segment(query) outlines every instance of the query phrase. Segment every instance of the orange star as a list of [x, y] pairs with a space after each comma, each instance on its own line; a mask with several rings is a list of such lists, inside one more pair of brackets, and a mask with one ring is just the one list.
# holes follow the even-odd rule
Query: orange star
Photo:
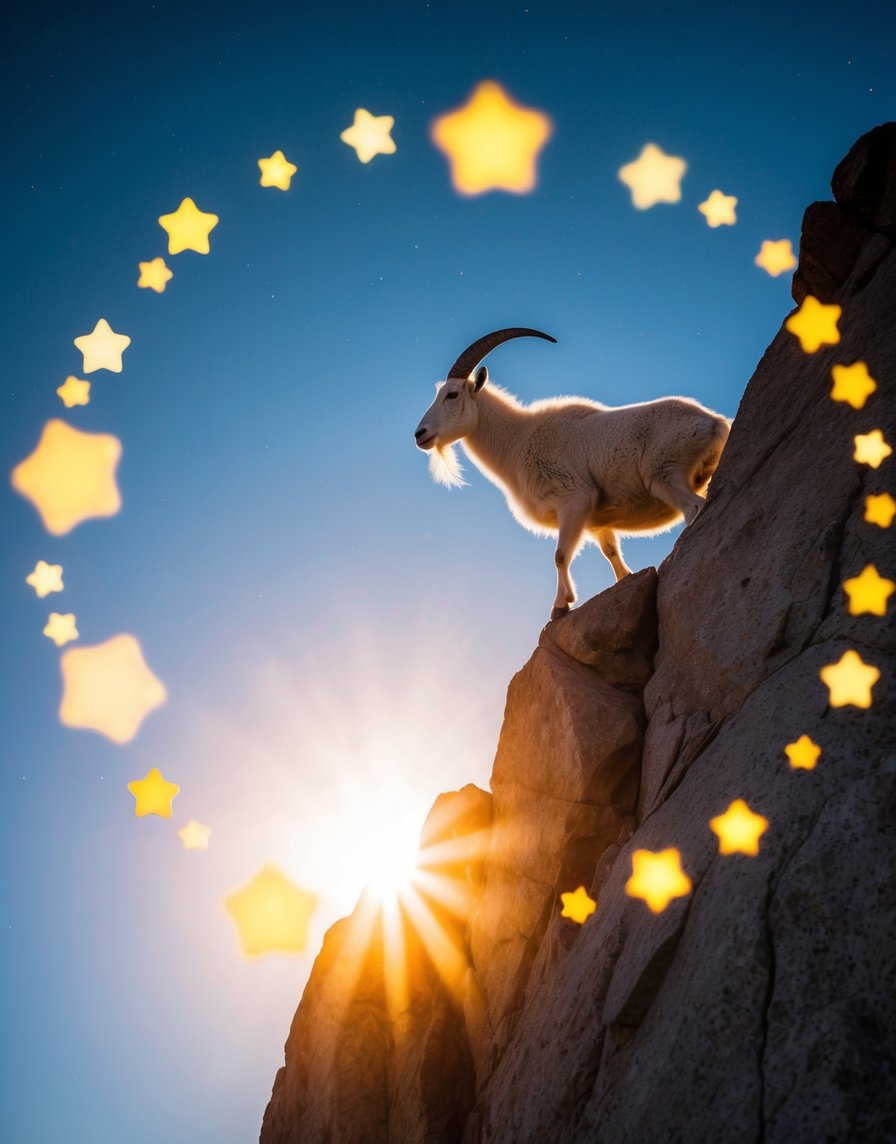
[[874, 379], [870, 377], [867, 366], [864, 362], [860, 361], [849, 366], [843, 365], [835, 365], [832, 370], [833, 385], [831, 395], [832, 400], [842, 401], [847, 403], [857, 410], [863, 408], [868, 397], [878, 388]]
[[633, 205], [638, 209], [647, 209], [659, 203], [675, 203], [681, 200], [680, 183], [688, 167], [685, 159], [667, 154], [654, 143], [647, 143], [638, 158], [619, 169], [618, 177], [631, 191]]
[[157, 768], [152, 768], [142, 780], [133, 781], [127, 784], [128, 789], [135, 798], [134, 814], [138, 817], [153, 815], [168, 818], [172, 817], [172, 802], [181, 789], [176, 783], [167, 782]]
[[225, 899], [224, 905], [237, 927], [242, 951], [248, 959], [270, 953], [298, 953], [306, 947], [308, 922], [318, 902], [317, 897], [295, 885], [272, 864], [267, 863], [248, 884]]
[[882, 528], [889, 528], [896, 514], [896, 500], [888, 493], [872, 494], [866, 497], [864, 518], [865, 522], [876, 524]]
[[630, 896], [643, 899], [653, 913], [663, 912], [673, 898], [687, 895], [692, 887], [691, 879], [682, 871], [680, 852], [672, 847], [662, 851], [636, 850], [632, 856], [633, 873], [625, 886], [626, 893]]
[[776, 277], [785, 272], [794, 268], [797, 264], [797, 260], [794, 254], [792, 244], [788, 238], [776, 241], [768, 240], [763, 241], [759, 252], [754, 259], [754, 264], [763, 269], [772, 277]]
[[355, 149], [358, 159], [363, 163], [369, 163], [377, 154], [392, 154], [396, 152], [396, 146], [390, 134], [394, 124], [394, 117], [386, 115], [374, 117], [367, 109], [360, 108], [355, 111], [353, 124], [341, 133], [340, 139]]
[[63, 570], [62, 565], [51, 565], [40, 559], [34, 569], [25, 579], [26, 583], [35, 589], [36, 595], [42, 599], [52, 592], [62, 591], [64, 587], [62, 578]]
[[57, 388], [56, 392], [67, 408], [89, 404], [90, 382], [70, 375], [66, 379], [63, 385]]
[[560, 894], [562, 905], [561, 916], [569, 918], [582, 925], [596, 910], [598, 904], [588, 894], [584, 886], [580, 886], [574, 891]]
[[138, 287], [151, 289], [157, 293], [162, 293], [173, 276], [173, 272], [168, 267], [162, 257], [157, 257], [152, 260], [138, 263], [138, 268], [140, 272], [137, 283]]
[[202, 212], [190, 197], [183, 199], [177, 211], [159, 217], [159, 223], [169, 236], [168, 251], [172, 255], [188, 250], [203, 254], [210, 253], [209, 234], [219, 222], [219, 216], [208, 212]]
[[146, 715], [165, 701], [167, 693], [165, 687], [146, 665], [139, 642], [132, 635], [120, 634], [99, 645], [69, 649], [62, 654], [60, 662], [63, 681], [63, 694], [59, 711], [60, 722], [68, 726], [98, 731], [117, 743], [129, 742], [136, 735]]
[[261, 174], [259, 182], [262, 187], [273, 187], [285, 191], [289, 189], [292, 177], [297, 171], [297, 166], [287, 160], [282, 150], [277, 150], [268, 158], [262, 158], [257, 161]]
[[808, 735], [804, 734], [797, 740], [784, 748], [786, 754], [793, 769], [814, 769], [821, 754], [821, 747], [814, 743]]
[[207, 850], [209, 845], [209, 837], [212, 832], [211, 828], [191, 819], [186, 825], [177, 832], [182, 841], [184, 849], [191, 850], [197, 849], [202, 850]]
[[836, 664], [828, 665], [820, 670], [820, 678], [829, 690], [829, 702], [831, 707], [839, 707], [851, 705], [866, 709], [872, 706], [871, 688], [880, 678], [880, 670], [873, 665], [866, 664], [854, 650], [848, 650]]
[[714, 190], [705, 201], [699, 204], [698, 209], [704, 216], [709, 227], [714, 228], [723, 225], [733, 225], [737, 222], [735, 209], [738, 202], [737, 197], [723, 194], [720, 190]]
[[73, 339], [74, 345], [83, 355], [83, 372], [92, 373], [99, 369], [105, 369], [111, 372], [119, 373], [123, 370], [122, 355], [131, 343], [131, 338], [126, 335], [115, 333], [105, 318], [100, 318], [96, 324], [92, 332]]
[[894, 582], [879, 575], [874, 565], [867, 565], [859, 576], [844, 581], [843, 588], [848, 598], [848, 610], [851, 615], [871, 614], [879, 616], [886, 615], [888, 598], [896, 589]]
[[855, 447], [853, 456], [855, 461], [866, 464], [875, 469], [879, 467], [884, 460], [892, 454], [892, 448], [886, 441], [880, 429], [876, 429], [867, 434], [854, 436], [854, 443]]
[[837, 305], [825, 305], [809, 294], [804, 300], [799, 310], [786, 320], [785, 327], [799, 339], [803, 352], [814, 353], [823, 345], [835, 345], [841, 340], [837, 323], [842, 313], [842, 308]]
[[51, 612], [48, 621], [43, 630], [44, 635], [53, 640], [57, 647], [63, 646], [67, 643], [80, 637], [76, 625], [76, 617], [73, 613], [63, 614]]
[[709, 824], [712, 830], [719, 837], [719, 853], [725, 855], [740, 853], [750, 856], [756, 856], [759, 852], [759, 839], [769, 826], [767, 818], [752, 812], [744, 799], [737, 799], [731, 803], [725, 814], [712, 818]]

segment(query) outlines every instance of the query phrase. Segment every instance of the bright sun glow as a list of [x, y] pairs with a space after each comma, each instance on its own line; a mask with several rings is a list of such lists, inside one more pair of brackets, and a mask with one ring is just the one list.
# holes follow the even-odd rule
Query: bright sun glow
[[360, 886], [366, 888], [380, 901], [401, 896], [411, 885], [418, 860], [419, 836], [423, 821], [412, 809], [401, 815], [394, 815], [394, 807], [369, 815], [367, 823], [360, 826], [357, 836], [347, 849], [344, 867], [344, 883], [347, 891]]

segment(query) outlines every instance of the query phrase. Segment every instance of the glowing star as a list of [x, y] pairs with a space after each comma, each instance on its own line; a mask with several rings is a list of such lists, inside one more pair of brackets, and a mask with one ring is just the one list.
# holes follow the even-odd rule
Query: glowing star
[[633, 873], [625, 886], [626, 893], [630, 896], [643, 899], [653, 913], [661, 913], [673, 898], [689, 894], [692, 887], [691, 879], [682, 871], [679, 851], [672, 847], [662, 851], [636, 850], [632, 856]]
[[454, 188], [463, 194], [474, 195], [493, 190], [526, 193], [534, 189], [537, 179], [537, 156], [552, 133], [553, 126], [549, 116], [514, 102], [496, 82], [486, 80], [477, 86], [466, 105], [436, 118], [431, 125], [431, 140], [448, 158]]
[[582, 924], [596, 911], [597, 903], [588, 894], [584, 886], [579, 886], [575, 892], [564, 893], [560, 894], [562, 905], [561, 916]]
[[64, 587], [62, 577], [63, 569], [62, 565], [51, 565], [40, 559], [36, 564], [34, 570], [25, 579], [25, 583], [34, 588], [38, 598], [43, 598], [53, 592], [62, 591]]
[[849, 366], [843, 365], [835, 365], [832, 369], [833, 385], [830, 397], [834, 400], [846, 402], [857, 410], [863, 408], [867, 399], [877, 388], [875, 380], [870, 377], [866, 364], [860, 361]]
[[814, 769], [822, 752], [820, 746], [814, 742], [807, 734], [803, 734], [798, 740], [787, 745], [784, 749], [790, 763], [791, 768], [810, 770]]
[[896, 500], [888, 493], [872, 494], [866, 497], [864, 518], [865, 522], [875, 524], [882, 528], [889, 528], [896, 514]]
[[134, 738], [146, 716], [166, 700], [166, 688], [146, 665], [139, 642], [130, 634], [120, 634], [101, 644], [64, 651], [60, 660], [63, 683], [63, 692], [58, 718], [67, 726], [98, 731], [117, 743], [125, 743]]
[[679, 157], [668, 155], [653, 143], [647, 143], [638, 158], [619, 169], [618, 178], [631, 189], [633, 205], [638, 209], [647, 209], [660, 202], [675, 203], [681, 200], [680, 182], [687, 169], [687, 162]]
[[188, 197], [183, 199], [177, 211], [159, 217], [159, 223], [169, 236], [168, 245], [168, 252], [173, 255], [188, 250], [203, 254], [210, 253], [209, 234], [219, 221], [219, 217], [215, 214], [200, 211], [193, 200]]
[[776, 241], [764, 240], [761, 245], [760, 251], [754, 259], [754, 264], [763, 269], [772, 277], [776, 277], [785, 272], [793, 269], [797, 264], [791, 241], [786, 239]]
[[55, 418], [46, 424], [36, 449], [11, 472], [12, 487], [34, 504], [47, 530], [55, 535], [65, 534], [85, 519], [113, 515], [120, 509], [121, 500], [115, 477], [116, 468], [121, 454], [121, 444], [115, 436], [80, 431]]
[[183, 843], [184, 850], [207, 850], [209, 845], [209, 837], [212, 832], [211, 828], [202, 824], [195, 820], [191, 820], [177, 832]]
[[866, 709], [872, 706], [871, 688], [880, 678], [881, 673], [877, 667], [865, 663], [855, 650], [848, 650], [837, 663], [825, 666], [819, 673], [821, 680], [829, 688], [829, 702], [832, 707], [840, 707], [850, 705]]
[[168, 818], [172, 817], [172, 802], [181, 789], [176, 783], [167, 782], [157, 768], [152, 768], [142, 780], [132, 781], [126, 785], [135, 799], [134, 815], [138, 817], [153, 815]]
[[262, 158], [257, 161], [261, 172], [260, 183], [261, 187], [274, 187], [284, 191], [289, 190], [292, 176], [297, 173], [297, 166], [287, 160], [282, 150], [277, 150], [268, 158]]
[[823, 345], [835, 345], [841, 340], [837, 324], [843, 309], [837, 305], [825, 305], [809, 294], [804, 300], [799, 310], [786, 320], [785, 327], [799, 339], [803, 352], [814, 353]]
[[306, 947], [309, 920], [318, 902], [317, 897], [295, 885], [271, 863], [264, 866], [249, 883], [225, 899], [224, 906], [236, 925], [242, 950], [246, 957], [251, 958], [270, 953], [298, 953]]
[[854, 440], [854, 460], [860, 463], [868, 464], [872, 468], [878, 468], [883, 461], [893, 453], [892, 447], [886, 441], [881, 431], [877, 429], [865, 435], [855, 435]]
[[713, 190], [708, 198], [703, 202], [699, 204], [698, 209], [705, 217], [709, 227], [715, 228], [721, 225], [734, 225], [737, 221], [735, 208], [738, 202], [737, 197], [725, 195], [719, 190]]
[[886, 615], [888, 598], [896, 589], [896, 583], [879, 575], [874, 565], [867, 565], [859, 576], [844, 581], [843, 588], [848, 598], [848, 610], [851, 615], [873, 614], [879, 616]]
[[709, 824], [712, 830], [719, 838], [719, 853], [725, 855], [740, 853], [750, 856], [759, 855], [759, 838], [767, 829], [769, 824], [766, 818], [752, 812], [744, 800], [738, 799], [732, 802], [724, 814], [711, 819]]
[[90, 382], [70, 375], [66, 379], [63, 385], [57, 388], [56, 392], [67, 408], [89, 404]]
[[67, 643], [80, 637], [76, 625], [76, 617], [73, 613], [63, 614], [52, 612], [49, 617], [48, 622], [42, 631], [44, 635], [53, 640], [57, 647], [63, 646]]
[[396, 146], [390, 135], [395, 119], [391, 116], [374, 116], [362, 107], [355, 111], [354, 123], [340, 134], [340, 139], [355, 149], [358, 159], [365, 164], [372, 160], [377, 154], [392, 154], [396, 152]]
[[162, 293], [173, 276], [173, 272], [168, 268], [163, 258], [159, 256], [148, 262], [139, 262], [138, 267], [140, 272], [137, 283], [138, 287], [151, 289], [157, 293]]
[[129, 336], [115, 333], [105, 318], [100, 318], [90, 334], [82, 335], [74, 339], [74, 344], [83, 356], [83, 372], [92, 373], [99, 369], [105, 369], [119, 374], [122, 370], [122, 355], [132, 341]]

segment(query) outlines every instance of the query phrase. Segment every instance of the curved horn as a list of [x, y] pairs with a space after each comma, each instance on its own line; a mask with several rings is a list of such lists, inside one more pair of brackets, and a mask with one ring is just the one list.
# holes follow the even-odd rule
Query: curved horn
[[556, 338], [531, 328], [507, 328], [488, 334], [471, 344], [458, 358], [447, 374], [448, 379], [466, 379], [487, 354], [504, 342], [518, 337], [531, 336], [541, 338], [556, 344]]

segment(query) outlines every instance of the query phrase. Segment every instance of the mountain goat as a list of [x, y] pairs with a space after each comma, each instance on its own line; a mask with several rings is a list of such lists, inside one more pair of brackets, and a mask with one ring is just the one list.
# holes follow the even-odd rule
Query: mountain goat
[[558, 583], [551, 620], [566, 614], [576, 595], [569, 568], [584, 537], [594, 540], [612, 566], [617, 580], [631, 572], [623, 560], [617, 534], [658, 534], [681, 520], [692, 523], [705, 503], [702, 495], [718, 463], [729, 434], [730, 420], [687, 398], [670, 397], [615, 408], [581, 397], [550, 398], [525, 406], [505, 390], [489, 384], [485, 365], [473, 371], [490, 351], [509, 339], [530, 335], [554, 342], [552, 336], [527, 328], [508, 328], [491, 333], [473, 343], [457, 358], [414, 434], [417, 447], [430, 453], [430, 470], [435, 480], [450, 486], [464, 484], [452, 446], [459, 441], [474, 464], [503, 491], [512, 514], [525, 527], [540, 535], [558, 534], [555, 556]]

